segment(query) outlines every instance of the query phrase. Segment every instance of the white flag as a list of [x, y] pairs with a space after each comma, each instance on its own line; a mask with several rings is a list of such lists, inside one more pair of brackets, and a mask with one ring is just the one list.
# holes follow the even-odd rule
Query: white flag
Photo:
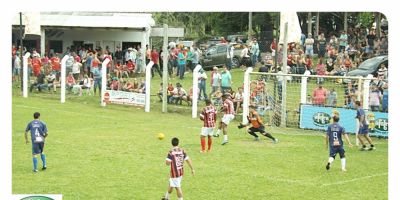
[[25, 28], [25, 35], [31, 34], [29, 35], [41, 35], [40, 16], [40, 12], [25, 12], [24, 14], [23, 12], [24, 19], [23, 17]]
[[298, 17], [296, 12], [281, 12], [280, 17], [280, 33], [279, 44], [283, 44], [284, 32], [284, 27], [286, 22], [288, 22], [288, 32], [287, 37], [288, 35], [287, 41], [288, 43], [295, 42], [297, 43], [300, 42], [301, 34], [301, 30]]

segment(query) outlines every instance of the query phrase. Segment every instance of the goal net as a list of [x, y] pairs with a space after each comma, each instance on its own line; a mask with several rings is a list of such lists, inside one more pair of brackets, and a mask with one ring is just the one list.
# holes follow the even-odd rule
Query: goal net
[[358, 127], [356, 117], [355, 102], [360, 101], [362, 106], [365, 111], [368, 123], [371, 129], [370, 135], [387, 137], [387, 112], [383, 112], [382, 101], [377, 107], [373, 107], [371, 98], [373, 91], [378, 89], [374, 86], [378, 84], [376, 79], [371, 78], [332, 76], [300, 75], [295, 74], [269, 73], [250, 72], [245, 75], [249, 76], [248, 80], [249, 90], [249, 105], [255, 105], [259, 114], [263, 117], [264, 123], [272, 128], [277, 127], [297, 127], [305, 129], [326, 130], [327, 125], [332, 122], [332, 115], [340, 115], [340, 124], [345, 127], [347, 132], [354, 133], [358, 132]]

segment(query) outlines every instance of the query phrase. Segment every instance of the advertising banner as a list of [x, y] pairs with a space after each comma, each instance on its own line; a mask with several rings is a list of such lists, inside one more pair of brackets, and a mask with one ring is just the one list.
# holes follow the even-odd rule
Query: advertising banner
[[[300, 118], [300, 128], [307, 129], [326, 130], [329, 124], [332, 123], [332, 116], [337, 115], [340, 117], [339, 124], [345, 128], [346, 132], [355, 133], [356, 129], [356, 110], [352, 109], [340, 108], [328, 107], [324, 107], [309, 105], [301, 105]], [[369, 126], [369, 133], [373, 136], [388, 137], [388, 113], [376, 112], [372, 112], [366, 111], [366, 119]]]
[[122, 91], [112, 90], [106, 90], [104, 96], [104, 101], [106, 104], [110, 104], [110, 103], [114, 104], [118, 104], [131, 105], [144, 107], [145, 103], [145, 94], [139, 93], [135, 93]]

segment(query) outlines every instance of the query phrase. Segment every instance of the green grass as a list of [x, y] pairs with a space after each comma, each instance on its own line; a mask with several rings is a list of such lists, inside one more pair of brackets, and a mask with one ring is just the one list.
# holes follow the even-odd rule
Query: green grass
[[[28, 99], [22, 98], [18, 89], [14, 88], [12, 102], [12, 194], [63, 194], [63, 199], [160, 199], [167, 189], [169, 173], [169, 167], [165, 166], [165, 158], [170, 147], [170, 139], [175, 136], [180, 138], [182, 147], [186, 149], [193, 162], [196, 172], [195, 176], [190, 175], [187, 165], [183, 183], [184, 199], [213, 199], [217, 200], [232, 199], [364, 199], [388, 199], [388, 140], [373, 138], [378, 150], [370, 152], [362, 152], [355, 148], [346, 147], [347, 165], [348, 172], [344, 173], [340, 172], [340, 162], [337, 158], [331, 170], [327, 172], [325, 166], [328, 156], [322, 132], [297, 129], [266, 128], [281, 141], [277, 145], [263, 137], [261, 142], [252, 142], [252, 137], [236, 127], [240, 119], [236, 119], [229, 127], [230, 144], [224, 146], [220, 146], [221, 138], [214, 139], [213, 152], [206, 154], [200, 154], [199, 134], [202, 124], [200, 120], [190, 118], [191, 109], [186, 106], [168, 106], [169, 114], [161, 113], [161, 105], [153, 96], [151, 112], [146, 114], [143, 109], [127, 106], [113, 105], [103, 108], [99, 106], [99, 98], [91, 96], [67, 96], [67, 103], [61, 104], [58, 95], [32, 93]], [[32, 174], [31, 145], [25, 145], [23, 133], [27, 123], [32, 119], [32, 113], [39, 110], [42, 115], [41, 119], [48, 124], [49, 136], [45, 146], [49, 170]], [[233, 71], [235, 88], [242, 83], [241, 70]], [[152, 92], [157, 92], [160, 79], [156, 78], [152, 85]], [[161, 141], [155, 138], [158, 132], [163, 132], [167, 137]], [[189, 85], [190, 80], [189, 76], [183, 83], [185, 87]], [[171, 199], [176, 199], [175, 191]]]

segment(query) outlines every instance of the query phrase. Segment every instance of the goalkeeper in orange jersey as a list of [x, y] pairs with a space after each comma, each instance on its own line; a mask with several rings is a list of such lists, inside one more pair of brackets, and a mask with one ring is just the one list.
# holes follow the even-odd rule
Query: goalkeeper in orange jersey
[[265, 127], [262, 121], [262, 120], [256, 110], [256, 106], [252, 105], [249, 106], [250, 109], [248, 118], [249, 122], [248, 124], [244, 124], [240, 123], [241, 124], [237, 127], [240, 129], [245, 127], [249, 125], [249, 124], [253, 125], [247, 131], [250, 135], [254, 136], [256, 141], [258, 141], [260, 140], [256, 132], [260, 132], [263, 135], [273, 140], [274, 144], [278, 142], [278, 139], [274, 138], [271, 134], [266, 132], [265, 129]]

